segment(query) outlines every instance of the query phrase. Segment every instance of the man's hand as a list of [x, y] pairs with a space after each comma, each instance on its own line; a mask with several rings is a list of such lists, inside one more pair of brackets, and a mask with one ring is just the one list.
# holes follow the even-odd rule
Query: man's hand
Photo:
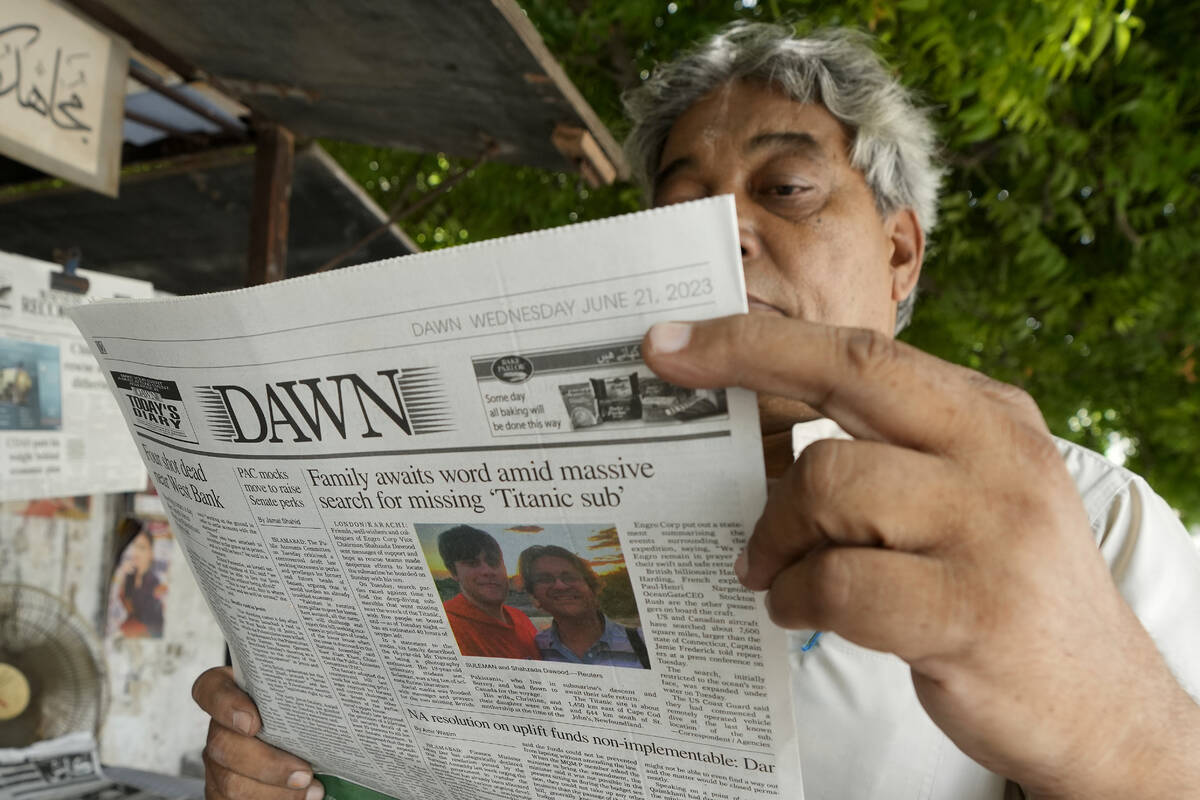
[[922, 353], [874, 332], [823, 326], [766, 315], [742, 315], [691, 325], [669, 323], [653, 327], [642, 344], [645, 361], [663, 379], [691, 387], [739, 386], [804, 402], [840, 424], [855, 441], [820, 441], [807, 448], [774, 489], [736, 570], [746, 587], [766, 591], [770, 617], [783, 627], [828, 629], [866, 647], [895, 653], [910, 665], [918, 697], [932, 718], [968, 755], [1039, 796], [1080, 798], [1186, 796], [1200, 785], [1194, 753], [1200, 752], [1200, 709], [1174, 680], [1150, 638], [1117, 590], [1098, 550], [1079, 496], [1034, 402], [1022, 391]]
[[206, 800], [321, 800], [325, 789], [313, 776], [312, 767], [302, 760], [254, 738], [261, 728], [261, 720], [253, 701], [236, 685], [230, 667], [218, 667], [206, 671], [194, 682], [192, 697], [212, 719], [204, 752]]

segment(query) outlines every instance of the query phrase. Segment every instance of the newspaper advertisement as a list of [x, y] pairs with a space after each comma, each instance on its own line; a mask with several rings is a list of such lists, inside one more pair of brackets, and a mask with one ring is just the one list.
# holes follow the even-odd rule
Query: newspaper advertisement
[[53, 288], [52, 276], [62, 271], [61, 266], [0, 251], [0, 501], [142, 490], [146, 485], [146, 471], [139, 452], [125, 430], [122, 415], [91, 352], [66, 312], [95, 298], [149, 298], [154, 294], [151, 283], [79, 269], [77, 274], [88, 282], [86, 293]]
[[187, 558], [229, 642], [238, 678], [262, 710], [265, 740], [314, 762], [337, 798], [352, 784], [398, 798], [619, 798], [718, 800], [801, 796], [784, 635], [768, 621], [760, 599], [739, 585], [731, 567], [764, 504], [765, 484], [754, 395], [742, 390], [693, 390], [667, 384], [645, 367], [639, 344], [650, 323], [735, 314], [746, 307], [732, 197], [725, 196], [583, 224], [489, 241], [223, 294], [145, 303], [100, 302], [73, 312], [108, 377]]

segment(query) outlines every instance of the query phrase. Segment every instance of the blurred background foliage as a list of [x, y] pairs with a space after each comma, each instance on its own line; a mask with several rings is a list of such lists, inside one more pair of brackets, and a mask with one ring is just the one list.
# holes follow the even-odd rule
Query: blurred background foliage
[[[526, 12], [581, 91], [618, 138], [627, 131], [618, 96], [664, 61], [732, 19], [783, 20], [804, 31], [822, 25], [851, 25], [875, 33], [883, 55], [935, 113], [950, 171], [943, 193], [943, 216], [927, 258], [914, 323], [901, 337], [924, 350], [1026, 388], [1037, 399], [1054, 433], [1098, 450], [1144, 475], [1194, 527], [1200, 525], [1200, 387], [1197, 364], [1200, 353], [1200, 226], [1197, 215], [1200, 186], [1200, 3], [1193, 0], [901, 0], [661, 2], [654, 0], [520, 0]], [[401, 224], [426, 249], [623, 213], [641, 207], [640, 191], [627, 183], [591, 190], [575, 175], [491, 163], [480, 165]], [[408, 206], [472, 165], [472, 161], [327, 142], [329, 150], [384, 208]]]

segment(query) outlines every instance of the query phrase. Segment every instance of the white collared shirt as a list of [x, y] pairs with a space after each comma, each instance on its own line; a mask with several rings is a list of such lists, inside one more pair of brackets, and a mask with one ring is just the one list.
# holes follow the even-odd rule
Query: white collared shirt
[[[800, 651], [813, 631], [790, 633], [793, 698], [806, 800], [995, 800], [1020, 796], [1013, 786], [968, 758], [930, 720], [916, 697], [908, 666], [896, 656], [863, 648], [827, 631], [809, 652]], [[1140, 477], [1075, 444], [1057, 439], [1060, 452], [1077, 485], [1096, 538], [1118, 588], [1151, 635], [1177, 679], [1194, 698], [1200, 699], [1200, 557], [1175, 513]], [[793, 452], [796, 457], [810, 442], [827, 438], [851, 438], [830, 420], [820, 419], [793, 427]]]

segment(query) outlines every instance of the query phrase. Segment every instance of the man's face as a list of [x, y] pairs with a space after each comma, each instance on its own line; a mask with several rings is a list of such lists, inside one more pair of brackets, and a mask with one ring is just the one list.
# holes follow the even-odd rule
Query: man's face
[[[825, 324], [873, 329], [891, 336], [894, 326], [896, 303], [911, 291], [919, 273], [923, 242], [915, 217], [908, 209], [882, 218], [863, 175], [849, 164], [848, 138], [842, 126], [822, 105], [796, 103], [780, 92], [758, 83], [741, 81], [724, 84], [701, 99], [679, 118], [667, 138], [655, 183], [656, 206], [729, 193], [735, 197], [750, 313], [773, 314]], [[777, 397], [759, 396], [764, 432], [782, 430], [815, 414], [804, 405]]]
[[529, 576], [531, 584], [528, 588], [538, 606], [555, 617], [578, 617], [593, 614], [598, 610], [597, 598], [583, 575], [571, 561], [557, 556], [542, 556], [532, 563]]
[[136, 570], [136, 574], [143, 575], [150, 571], [153, 561], [153, 550], [148, 536], [139, 534], [133, 540], [130, 548], [131, 558]]
[[464, 595], [477, 606], [487, 609], [498, 609], [507, 597], [508, 589], [508, 580], [507, 571], [502, 556], [496, 552], [481, 551], [474, 559], [460, 560], [454, 563], [454, 574]]

